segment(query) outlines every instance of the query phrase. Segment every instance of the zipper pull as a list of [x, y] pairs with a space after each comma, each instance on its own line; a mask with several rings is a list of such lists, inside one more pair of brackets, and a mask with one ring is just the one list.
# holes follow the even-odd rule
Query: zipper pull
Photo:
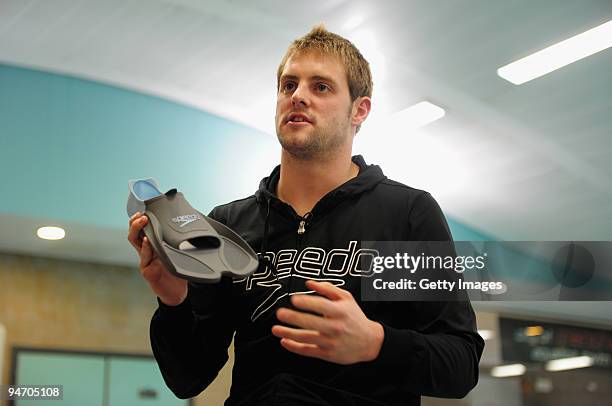
[[305, 230], [305, 226], [306, 220], [301, 220], [299, 224], [298, 231], [297, 229], [297, 234], [301, 235], [304, 234]]
[[305, 226], [306, 226], [307, 221], [311, 215], [311, 212], [307, 212], [302, 218], [299, 223], [299, 228], [298, 226], [297, 234], [300, 235], [304, 234], [306, 230]]

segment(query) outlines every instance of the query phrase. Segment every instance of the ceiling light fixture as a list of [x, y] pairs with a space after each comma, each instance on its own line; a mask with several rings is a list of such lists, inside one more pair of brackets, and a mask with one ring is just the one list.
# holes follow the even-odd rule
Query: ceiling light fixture
[[497, 70], [497, 74], [501, 77], [517, 85], [522, 84], [551, 72], [574, 62], [606, 49], [612, 46], [612, 19], [610, 21], [539, 51], [502, 67]]
[[393, 115], [394, 122], [397, 122], [402, 130], [414, 130], [425, 126], [445, 116], [445, 110], [442, 108], [434, 104], [427, 101], [422, 101], [403, 110]]
[[52, 226], [48, 226], [46, 227], [40, 227], [37, 231], [37, 236], [42, 239], [51, 240], [59, 240], [65, 238], [65, 231], [63, 228]]

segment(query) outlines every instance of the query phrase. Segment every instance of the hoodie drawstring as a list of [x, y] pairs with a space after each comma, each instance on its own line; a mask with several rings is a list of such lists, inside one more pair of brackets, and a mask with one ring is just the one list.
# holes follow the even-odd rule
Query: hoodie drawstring
[[266, 199], [267, 203], [267, 207], [265, 220], [264, 227], [264, 232], [261, 245], [260, 250], [259, 258], [260, 262], [264, 264], [271, 269], [273, 275], [277, 276], [277, 271], [273, 262], [268, 259], [265, 255], [267, 251], [267, 243], [269, 231], [270, 208], [271, 204], [271, 198]]

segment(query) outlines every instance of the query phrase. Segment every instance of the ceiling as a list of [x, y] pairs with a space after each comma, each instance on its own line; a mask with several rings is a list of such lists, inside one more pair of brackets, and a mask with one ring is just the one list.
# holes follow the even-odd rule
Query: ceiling
[[[356, 138], [355, 152], [363, 153], [370, 162], [379, 163], [391, 178], [432, 192], [448, 215], [476, 229], [505, 240], [612, 240], [612, 49], [606, 50], [518, 87], [496, 76], [496, 70], [507, 63], [612, 19], [611, 0], [574, 1], [570, 0], [510, 1], [471, 0], [434, 2], [424, 0], [375, 2], [338, 0], [299, 2], [227, 0], [223, 1], [169, 0], [56, 0], [3, 0], [0, 4], [0, 62], [105, 83], [189, 106], [273, 135], [275, 70], [288, 44], [318, 22], [354, 41], [371, 63], [374, 76], [373, 113]], [[94, 224], [85, 218], [72, 219], [80, 249], [49, 247], [29, 235], [16, 235], [15, 230], [38, 223], [45, 213], [18, 216], [0, 210], [2, 249], [48, 255], [54, 251], [98, 261], [110, 250], [118, 254], [110, 262], [133, 263], [135, 258], [124, 238], [125, 230], [113, 224]], [[416, 132], [405, 132], [388, 117], [423, 99], [446, 108], [446, 117]], [[3, 143], [11, 143], [10, 134], [2, 134]]]

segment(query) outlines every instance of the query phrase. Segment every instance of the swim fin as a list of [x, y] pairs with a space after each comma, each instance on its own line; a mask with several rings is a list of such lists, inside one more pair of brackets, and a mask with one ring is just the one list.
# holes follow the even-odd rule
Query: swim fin
[[157, 182], [151, 178], [128, 181], [129, 195], [127, 205], [127, 212], [130, 217], [137, 212], [144, 213], [150, 219], [143, 230], [159, 258], [169, 271], [178, 277], [200, 283], [215, 283], [221, 280], [222, 274], [237, 278], [242, 278], [251, 274], [257, 269], [259, 262], [256, 254], [246, 241], [228, 227], [204, 215], [192, 207], [182, 194], [175, 189], [162, 193]]

